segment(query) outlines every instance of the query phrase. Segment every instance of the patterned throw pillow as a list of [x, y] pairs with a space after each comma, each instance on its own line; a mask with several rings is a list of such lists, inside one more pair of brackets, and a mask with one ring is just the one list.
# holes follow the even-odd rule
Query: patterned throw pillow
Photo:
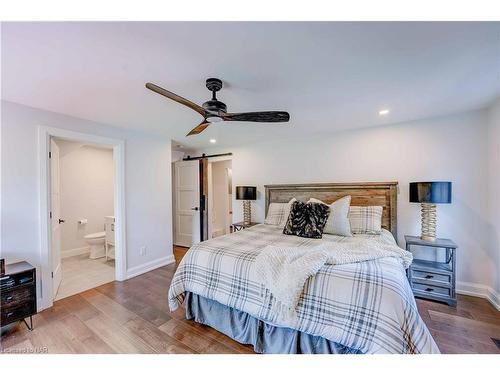
[[349, 212], [349, 219], [352, 233], [357, 234], [380, 234], [381, 232], [382, 217], [383, 207], [379, 206], [351, 206]]
[[313, 203], [311, 202], [307, 203], [296, 201], [292, 205], [288, 219], [284, 228], [283, 233], [289, 235], [295, 235], [307, 238], [322, 238], [322, 234], [328, 218], [329, 208], [327, 205], [320, 203]]
[[297, 200], [293, 198], [287, 203], [270, 203], [268, 208], [268, 212], [266, 217], [264, 223], [270, 225], [278, 225], [282, 227], [286, 224], [290, 212], [291, 204]]
[[290, 214], [289, 215], [285, 226], [283, 232], [284, 234], [293, 235], [299, 235], [302, 231], [305, 226], [307, 221], [307, 216], [306, 203], [299, 201], [295, 201], [291, 206]]
[[[351, 237], [352, 235], [351, 228], [348, 215], [349, 215], [349, 211], [351, 199], [350, 195], [338, 199], [329, 205], [330, 211], [328, 219], [326, 225], [324, 229], [324, 233], [329, 234], [341, 236], [346, 236]], [[322, 203], [327, 204], [315, 198], [310, 198], [309, 202]]]

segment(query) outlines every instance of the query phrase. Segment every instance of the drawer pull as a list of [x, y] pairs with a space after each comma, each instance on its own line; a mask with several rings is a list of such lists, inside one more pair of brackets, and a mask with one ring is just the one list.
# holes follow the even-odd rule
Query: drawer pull
[[12, 312], [8, 312], [6, 315], [7, 318], [11, 317], [14, 313]]
[[429, 275], [429, 274], [424, 277], [427, 279], [431, 279], [435, 276], [432, 275]]
[[430, 292], [431, 292], [435, 289], [431, 288], [426, 288], [425, 291]]
[[8, 296], [7, 298], [6, 296], [6, 301], [9, 302], [13, 300], [13, 296]]

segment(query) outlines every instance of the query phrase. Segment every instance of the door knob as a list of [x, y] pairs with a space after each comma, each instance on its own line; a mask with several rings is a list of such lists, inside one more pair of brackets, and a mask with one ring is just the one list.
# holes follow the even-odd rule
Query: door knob
[[199, 209], [199, 207], [192, 207], [191, 210], [198, 211]]
[[59, 224], [66, 222], [64, 221], [66, 220], [61, 219], [58, 220]]

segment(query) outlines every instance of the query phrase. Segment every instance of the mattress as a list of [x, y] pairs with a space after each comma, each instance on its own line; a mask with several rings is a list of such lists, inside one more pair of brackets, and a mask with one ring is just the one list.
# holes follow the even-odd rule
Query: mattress
[[323, 338], [360, 353], [439, 353], [437, 346], [420, 316], [402, 264], [398, 259], [390, 257], [342, 265], [324, 265], [314, 277], [308, 278], [296, 309], [296, 319], [284, 321], [270, 309], [263, 297], [262, 286], [256, 274], [254, 265], [256, 256], [266, 245], [312, 247], [324, 241], [340, 242], [345, 241], [359, 242], [369, 247], [370, 241], [384, 241], [395, 244], [391, 233], [385, 230], [379, 235], [358, 235], [347, 237], [324, 235], [322, 239], [310, 239], [294, 236], [284, 235], [281, 227], [262, 224], [241, 231], [197, 244], [186, 253], [175, 273], [168, 294], [168, 300], [171, 310], [175, 310], [184, 300], [187, 293], [192, 293], [245, 313], [271, 326], [286, 328]]

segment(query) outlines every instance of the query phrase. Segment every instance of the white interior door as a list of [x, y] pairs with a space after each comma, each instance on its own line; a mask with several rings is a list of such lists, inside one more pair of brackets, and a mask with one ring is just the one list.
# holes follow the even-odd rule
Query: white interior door
[[176, 197], [175, 218], [176, 222], [175, 228], [176, 232], [175, 235], [176, 245], [189, 247], [196, 243], [200, 242], [200, 209], [199, 205], [200, 199], [199, 170], [199, 162], [197, 161], [179, 161], [175, 163], [175, 191]]
[[52, 138], [50, 144], [50, 150], [51, 156], [50, 161], [51, 191], [51, 242], [53, 289], [53, 297], [55, 298], [62, 279], [61, 260], [61, 223], [59, 220], [61, 219], [60, 208], [60, 179], [59, 156], [59, 148]]

